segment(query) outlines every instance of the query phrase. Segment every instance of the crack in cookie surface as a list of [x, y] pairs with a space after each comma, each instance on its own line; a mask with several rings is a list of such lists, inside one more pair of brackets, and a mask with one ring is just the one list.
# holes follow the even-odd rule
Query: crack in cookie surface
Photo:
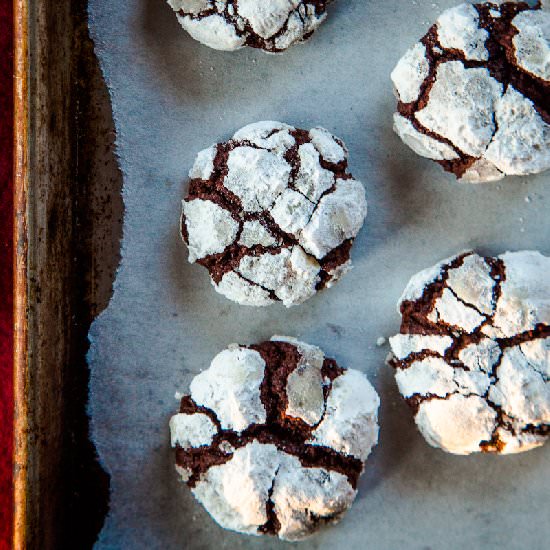
[[396, 378], [400, 391], [413, 410], [418, 427], [431, 445], [458, 454], [468, 454], [476, 451], [506, 453], [518, 452], [542, 445], [547, 438], [550, 424], [550, 323], [548, 302], [550, 294], [550, 259], [536, 252], [505, 253], [497, 258], [479, 256], [471, 252], [459, 255], [413, 277], [399, 303], [402, 320], [400, 334], [390, 339], [393, 353], [390, 363], [396, 370]]
[[[270, 341], [248, 347], [232, 346], [217, 356], [209, 369], [196, 377], [191, 384], [191, 394], [181, 398], [179, 413], [170, 420], [172, 444], [176, 449], [176, 468], [201, 503], [223, 527], [256, 535], [271, 534], [286, 540], [298, 540], [312, 533], [324, 523], [336, 521], [353, 502], [364, 463], [378, 437], [377, 413], [379, 402], [377, 394], [364, 376], [357, 371], [342, 369], [317, 348], [288, 337], [275, 337]], [[230, 486], [236, 482], [234, 503]]]
[[240, 304], [262, 306], [281, 300], [287, 307], [301, 303], [323, 288], [331, 286], [351, 268], [351, 246], [366, 217], [367, 206], [364, 190], [360, 182], [354, 180], [348, 170], [347, 151], [343, 142], [322, 128], [305, 131], [280, 123], [267, 121], [250, 125], [238, 131], [231, 140], [213, 146], [200, 152], [191, 171], [188, 195], [182, 203], [181, 234], [189, 249], [189, 260], [207, 268], [217, 291]]
[[474, 183], [497, 180], [507, 175], [523, 175], [541, 172], [550, 167], [550, 56], [548, 29], [550, 13], [539, 5], [531, 8], [526, 2], [507, 2], [500, 5], [491, 3], [475, 4], [462, 4], [443, 13], [418, 44], [409, 50], [399, 62], [392, 75], [398, 98], [398, 107], [394, 119], [396, 132], [414, 151], [435, 161], [464, 181]]

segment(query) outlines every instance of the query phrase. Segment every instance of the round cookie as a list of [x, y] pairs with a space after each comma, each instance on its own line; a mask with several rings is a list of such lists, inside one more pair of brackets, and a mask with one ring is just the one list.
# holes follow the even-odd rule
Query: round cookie
[[196, 40], [214, 49], [230, 51], [246, 46], [258, 48], [271, 53], [280, 53], [292, 45], [307, 40], [326, 18], [326, 7], [331, 0], [234, 0], [168, 0], [169, 4], [176, 13], [181, 26]]
[[170, 419], [171, 445], [176, 448], [176, 469], [191, 489], [195, 497], [222, 527], [251, 535], [277, 535], [280, 539], [293, 541], [305, 538], [325, 525], [337, 522], [352, 504], [357, 494], [357, 484], [366, 460], [378, 438], [377, 412], [379, 405], [378, 394], [360, 371], [342, 369], [318, 348], [287, 337], [273, 337], [271, 341], [248, 347], [233, 345], [215, 357], [209, 368], [193, 379], [189, 395], [181, 399], [180, 412]]
[[418, 154], [437, 162], [463, 182], [478, 183], [498, 180], [507, 175], [525, 175], [539, 173], [550, 168], [550, 11], [540, 6], [533, 8], [524, 2], [509, 2], [502, 4], [462, 4], [444, 12], [424, 37], [403, 56], [391, 74], [398, 99], [398, 107], [394, 117], [394, 129], [404, 142]]
[[396, 379], [400, 392], [414, 411], [416, 424], [429, 444], [451, 453], [464, 455], [479, 451], [508, 454], [526, 451], [544, 444], [550, 432], [550, 258], [533, 251], [506, 252], [496, 258], [480, 256], [472, 252], [463, 253], [415, 275], [410, 281], [399, 303], [402, 321], [400, 334], [389, 339], [393, 354], [389, 361], [396, 369]]
[[189, 175], [191, 179], [188, 195], [183, 202], [181, 229], [183, 238], [189, 249], [189, 262], [196, 262], [207, 268], [216, 290], [235, 302], [246, 305], [263, 306], [279, 301], [288, 307], [304, 302], [319, 290], [330, 286], [351, 268], [350, 252], [353, 241], [363, 224], [368, 209], [362, 184], [352, 178], [347, 169], [347, 151], [343, 142], [322, 128], [315, 128], [307, 132], [282, 123], [269, 121], [252, 124], [241, 129], [229, 141], [215, 145], [199, 153]]

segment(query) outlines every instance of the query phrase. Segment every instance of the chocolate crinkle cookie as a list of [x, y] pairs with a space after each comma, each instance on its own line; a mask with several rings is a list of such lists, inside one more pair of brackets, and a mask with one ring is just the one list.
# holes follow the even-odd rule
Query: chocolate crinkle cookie
[[250, 535], [276, 535], [283, 540], [300, 540], [312, 534], [324, 525], [337, 522], [352, 504], [357, 494], [357, 484], [367, 458], [378, 437], [377, 413], [379, 405], [378, 394], [360, 371], [342, 369], [318, 348], [287, 337], [275, 337], [270, 341], [248, 347], [233, 345], [215, 357], [209, 368], [193, 379], [189, 395], [181, 399], [180, 412], [170, 419], [171, 445], [176, 448], [176, 469], [191, 489], [195, 497], [222, 527]]
[[396, 380], [400, 391], [414, 411], [416, 424], [429, 444], [451, 453], [464, 455], [479, 451], [506, 454], [521, 452], [543, 445], [550, 432], [550, 258], [533, 251], [512, 252], [496, 257], [482, 257], [472, 252], [460, 254], [414, 276], [409, 283], [399, 303], [402, 318], [401, 333], [389, 339], [393, 353], [389, 361], [396, 368]]
[[176, 13], [180, 24], [193, 38], [210, 47], [219, 50], [236, 50], [244, 46], [249, 46], [273, 53], [282, 52], [292, 45], [307, 40], [326, 18], [326, 7], [330, 0], [180, 0], [168, 0], [169, 4]]
[[524, 175], [540, 173], [550, 167], [550, 10], [539, 5], [531, 8], [526, 2], [509, 2], [502, 4], [462, 4], [443, 13], [422, 40], [410, 49], [398, 63], [391, 75], [399, 102], [394, 119], [394, 129], [404, 142], [418, 154], [436, 161], [463, 182], [476, 183], [499, 180], [507, 175]]
[[207, 268], [217, 291], [234, 301], [244, 305], [263, 306], [279, 301], [287, 307], [302, 303], [324, 287], [329, 287], [351, 268], [350, 253], [353, 241], [364, 222], [367, 211], [364, 187], [347, 172], [347, 150], [341, 141], [322, 128], [305, 131], [277, 122], [260, 122], [241, 129], [229, 141], [215, 145], [199, 153], [189, 175], [191, 179], [188, 196], [183, 202], [181, 230], [189, 249], [189, 261], [198, 263]]

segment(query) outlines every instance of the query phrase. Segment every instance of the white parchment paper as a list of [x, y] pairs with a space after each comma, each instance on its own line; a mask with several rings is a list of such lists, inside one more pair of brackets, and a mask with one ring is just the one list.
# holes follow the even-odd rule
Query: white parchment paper
[[[286, 546], [275, 540], [242, 536], [221, 530], [178, 481], [169, 444], [168, 419], [177, 408], [174, 391], [186, 391], [193, 376], [208, 365], [213, 356], [231, 342], [253, 343], [279, 332], [319, 345], [343, 365], [366, 372], [382, 397], [380, 443], [368, 463], [357, 501], [342, 523], [299, 545], [301, 549], [328, 548], [391, 550], [486, 548], [539, 550], [549, 541], [550, 446], [523, 455], [455, 457], [429, 447], [417, 432], [407, 407], [400, 399], [390, 370], [383, 362], [389, 348], [376, 346], [377, 338], [394, 334], [400, 326], [395, 304], [411, 274], [470, 246], [489, 254], [528, 248], [550, 254], [550, 175], [473, 186], [459, 185], [432, 162], [415, 156], [391, 131], [391, 117], [395, 106], [389, 74], [399, 57], [425, 32], [439, 12], [455, 3], [451, 0], [335, 0], [328, 19], [311, 41], [277, 57], [248, 49], [229, 54], [208, 49], [187, 36], [164, 0], [90, 0], [90, 29], [112, 97], [120, 162], [124, 177], [125, 220], [121, 262], [110, 306], [92, 326], [89, 361], [92, 373], [90, 403], [94, 438], [103, 464], [111, 476], [111, 507], [97, 549], [159, 549], [276, 548]], [[353, 249], [355, 268], [340, 284], [290, 311], [279, 305], [257, 310], [236, 305], [214, 292], [205, 269], [187, 264], [186, 250], [178, 235], [178, 219], [189, 168], [197, 151], [226, 138], [245, 124], [264, 119], [280, 120], [307, 129], [321, 124], [346, 141], [350, 151], [352, 173], [365, 184], [369, 203], [368, 220]]]

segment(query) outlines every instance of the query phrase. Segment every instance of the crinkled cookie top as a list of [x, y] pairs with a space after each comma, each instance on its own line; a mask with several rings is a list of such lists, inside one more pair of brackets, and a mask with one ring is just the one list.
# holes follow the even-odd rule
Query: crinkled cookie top
[[237, 0], [176, 0], [168, 0], [169, 4], [176, 13], [180, 24], [195, 39], [212, 48], [220, 50], [236, 50], [246, 45], [273, 53], [282, 52], [292, 45], [307, 40], [326, 17], [326, 6], [331, 0]]
[[538, 173], [550, 168], [550, 10], [531, 7], [524, 2], [509, 2], [502, 4], [462, 4], [443, 13], [422, 40], [408, 51], [393, 70], [392, 77], [399, 103], [394, 119], [394, 129], [404, 142], [418, 154], [436, 161], [462, 181], [473, 183], [495, 181], [507, 175], [525, 175]]
[[182, 235], [189, 248], [189, 260], [207, 267], [216, 290], [235, 302], [246, 305], [263, 306], [279, 301], [287, 307], [302, 303], [321, 289], [331, 285], [351, 268], [350, 252], [353, 241], [363, 224], [367, 211], [364, 187], [347, 172], [347, 151], [343, 143], [323, 128], [314, 128], [308, 132], [281, 123], [268, 121], [249, 125], [238, 131], [229, 142], [217, 144], [199, 153], [189, 175], [191, 179], [188, 196], [183, 202]]
[[410, 281], [399, 303], [402, 318], [401, 333], [389, 339], [394, 356], [390, 361], [396, 370], [396, 380], [400, 391], [414, 410], [416, 423], [429, 444], [455, 454], [468, 454], [479, 451], [507, 454], [525, 451], [544, 444], [550, 432], [550, 259], [533, 250], [504, 254], [496, 258], [483, 257], [471, 252], [454, 257], [416, 275]]
[[190, 395], [182, 398], [179, 412], [170, 421], [172, 447], [176, 447], [176, 469], [191, 488], [194, 495], [222, 527], [251, 535], [271, 534], [285, 540], [300, 540], [310, 535], [324, 525], [338, 521], [355, 500], [358, 479], [363, 470], [363, 464], [378, 439], [377, 413], [379, 405], [378, 394], [360, 371], [342, 369], [318, 348], [287, 337], [273, 337], [271, 341], [247, 347], [233, 345], [215, 357], [210, 367], [192, 380]]

